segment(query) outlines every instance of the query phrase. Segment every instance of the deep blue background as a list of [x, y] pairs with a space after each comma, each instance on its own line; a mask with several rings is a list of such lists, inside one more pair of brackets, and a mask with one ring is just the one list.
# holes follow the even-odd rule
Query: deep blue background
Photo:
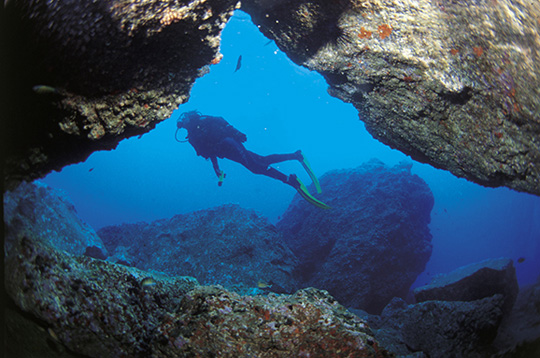
[[[354, 108], [328, 95], [327, 86], [322, 76], [294, 64], [259, 32], [246, 13], [237, 12], [223, 32], [222, 48], [223, 60], [210, 68], [210, 73], [197, 81], [193, 88], [190, 100], [154, 130], [139, 139], [135, 137], [121, 142], [115, 151], [93, 153], [86, 162], [64, 168], [60, 173], [52, 173], [43, 180], [51, 186], [62, 189], [71, 197], [80, 216], [96, 230], [104, 226], [126, 222], [149, 221], [232, 202], [257, 210], [275, 223], [287, 207], [295, 193], [294, 189], [275, 180], [251, 173], [238, 164], [222, 160], [219, 165], [228, 174], [223, 186], [219, 188], [210, 162], [198, 157], [189, 143], [177, 143], [174, 139], [177, 118], [181, 112], [197, 109], [204, 114], [222, 116], [249, 137], [245, 147], [260, 154], [283, 153], [302, 149], [309, 159], [314, 170], [319, 176], [331, 169], [353, 168], [375, 156], [390, 166], [410, 158], [376, 141], [367, 133]], [[424, 274], [419, 277], [416, 284], [425, 284], [433, 274], [447, 272], [462, 265], [493, 257], [526, 258], [525, 262], [516, 265], [520, 285], [534, 282], [540, 273], [540, 198], [503, 188], [495, 189], [484, 188], [427, 165], [414, 162], [412, 170], [427, 182], [436, 197], [432, 216], [433, 254]], [[278, 167], [286, 173], [297, 173], [305, 183], [310, 182], [299, 163], [283, 163]], [[234, 72], [239, 54], [243, 57], [241, 70]], [[184, 138], [186, 133], [181, 131], [179, 137]]]

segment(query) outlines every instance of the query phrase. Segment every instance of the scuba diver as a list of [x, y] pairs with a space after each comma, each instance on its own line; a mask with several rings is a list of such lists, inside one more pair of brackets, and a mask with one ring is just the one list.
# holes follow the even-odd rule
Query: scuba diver
[[307, 160], [300, 150], [289, 154], [275, 154], [264, 156], [259, 155], [246, 149], [243, 144], [247, 140], [247, 136], [228, 123], [224, 118], [204, 115], [197, 111], [189, 111], [181, 114], [177, 121], [177, 130], [175, 134], [175, 139], [180, 142], [176, 137], [179, 129], [184, 128], [188, 131], [187, 139], [198, 155], [211, 160], [215, 172], [218, 178], [218, 185], [221, 186], [226, 175], [219, 167], [217, 158], [226, 158], [241, 164], [253, 173], [265, 175], [278, 180], [295, 188], [302, 197], [315, 206], [326, 209], [330, 207], [313, 197], [309, 192], [306, 187], [294, 173], [288, 176], [269, 165], [291, 160], [298, 160], [303, 166], [312, 180], [319, 194], [321, 190], [320, 185]]

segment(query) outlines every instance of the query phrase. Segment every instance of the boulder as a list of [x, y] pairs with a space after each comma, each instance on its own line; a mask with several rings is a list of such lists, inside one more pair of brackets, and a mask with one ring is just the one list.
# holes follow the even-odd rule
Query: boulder
[[436, 275], [428, 285], [413, 289], [414, 296], [417, 302], [421, 302], [430, 300], [449, 301], [472, 301], [498, 294], [503, 295], [504, 299], [503, 311], [507, 314], [511, 311], [519, 291], [515, 270], [512, 259], [502, 258], [497, 259], [490, 259], [462, 267], [448, 274]]
[[452, 302], [442, 301], [430, 301], [409, 305], [399, 298], [394, 298], [383, 311], [380, 318], [370, 319], [370, 324], [375, 330], [376, 337], [387, 346], [395, 348], [397, 353], [402, 356], [416, 352], [423, 352], [429, 357], [456, 357], [479, 358], [489, 356], [495, 353], [491, 346], [503, 317], [501, 308], [504, 297], [499, 294], [470, 302], [456, 301]]
[[208, 209], [148, 223], [126, 224], [102, 228], [98, 233], [108, 249], [117, 260], [123, 260], [140, 269], [161, 271], [171, 275], [187, 275], [195, 277], [203, 284], [220, 284], [230, 288], [235, 287], [243, 292], [247, 289], [259, 287], [276, 292], [293, 292], [298, 285], [292, 274], [297, 261], [292, 252], [286, 247], [280, 234], [269, 221], [254, 211], [241, 208], [237, 205], [225, 205], [216, 208]]
[[15, 189], [4, 194], [4, 215], [6, 238], [5, 247], [8, 255], [14, 242], [19, 236], [30, 235], [41, 242], [56, 249], [77, 255], [85, 255], [97, 258], [106, 259], [107, 251], [102, 241], [93, 229], [79, 218], [73, 204], [66, 194], [43, 183], [38, 181], [31, 183], [23, 182]]
[[[13, 243], [11, 254], [5, 260], [5, 285], [8, 296], [30, 321], [26, 322], [31, 326], [32, 336], [41, 331], [49, 335], [49, 343], [67, 348], [72, 355], [90, 357], [235, 357], [246, 356], [271, 357], [312, 356], [391, 357], [389, 353], [377, 343], [366, 323], [348, 312], [326, 292], [313, 289], [302, 290], [293, 295], [242, 296], [219, 287], [202, 287], [191, 277], [170, 277], [83, 256], [76, 257], [42, 244], [29, 237], [23, 237]], [[33, 348], [32, 342], [25, 341], [31, 337], [11, 326], [7, 333], [16, 335], [17, 341], [26, 343], [27, 352]], [[59, 356], [35, 351], [31, 356]], [[15, 347], [15, 351], [21, 351], [21, 347]], [[13, 338], [8, 336], [7, 343]]]
[[[277, 225], [287, 244], [301, 261], [296, 272], [303, 285], [326, 289], [344, 305], [362, 309], [372, 313], [379, 313], [393, 297], [405, 297], [410, 286], [424, 269], [431, 254], [431, 236], [428, 226], [434, 201], [432, 193], [426, 183], [419, 177], [410, 173], [411, 165], [403, 163], [390, 169], [378, 160], [373, 160], [355, 169], [332, 171], [322, 176], [320, 180], [323, 192], [316, 197], [333, 207], [328, 210], [322, 210], [311, 205], [297, 195]], [[316, 191], [311, 187], [311, 193]]]

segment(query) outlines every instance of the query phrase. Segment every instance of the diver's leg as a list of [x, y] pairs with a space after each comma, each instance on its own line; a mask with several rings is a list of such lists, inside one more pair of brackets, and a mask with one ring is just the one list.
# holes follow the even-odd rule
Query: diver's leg
[[[246, 150], [246, 156], [248, 160], [244, 165], [247, 169], [257, 174], [261, 174], [281, 181], [287, 184], [288, 180], [288, 176], [282, 173], [269, 165], [272, 163], [268, 163], [265, 156], [262, 156], [248, 150]], [[290, 160], [289, 158], [285, 160]]]
[[[267, 157], [259, 155], [246, 149], [242, 144], [230, 138], [227, 138], [220, 143], [220, 151], [222, 156], [241, 164], [253, 173], [267, 176], [281, 181], [285, 183], [289, 184], [289, 177], [274, 168], [273, 168], [268, 165], [272, 164], [268, 162]], [[299, 152], [291, 154], [286, 154], [281, 156], [287, 156], [287, 160], [291, 160], [295, 159]]]
[[265, 156], [261, 156], [266, 164], [270, 165], [276, 163], [285, 162], [283, 161], [297, 160], [301, 161], [303, 158], [302, 154], [300, 150], [296, 151], [296, 152], [288, 154], [273, 154]]
[[281, 181], [287, 184], [288, 177], [274, 168], [270, 167], [265, 158], [255, 153], [248, 150], [241, 144], [231, 138], [227, 138], [221, 142], [221, 151], [223, 156], [240, 164], [241, 164], [249, 170], [254, 173], [268, 176]]

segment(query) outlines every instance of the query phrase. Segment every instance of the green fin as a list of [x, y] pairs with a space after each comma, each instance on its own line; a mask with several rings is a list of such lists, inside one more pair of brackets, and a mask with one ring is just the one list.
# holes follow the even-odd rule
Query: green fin
[[309, 193], [306, 187], [301, 181], [299, 178], [296, 178], [300, 186], [297, 189], [298, 193], [307, 201], [313, 205], [323, 209], [330, 209], [331, 207], [324, 203], [318, 200]]
[[317, 193], [321, 193], [322, 191], [317, 177], [315, 174], [312, 170], [310, 165], [307, 159], [304, 154], [301, 151], [302, 159], [301, 163], [304, 168], [308, 174], [316, 188]]

